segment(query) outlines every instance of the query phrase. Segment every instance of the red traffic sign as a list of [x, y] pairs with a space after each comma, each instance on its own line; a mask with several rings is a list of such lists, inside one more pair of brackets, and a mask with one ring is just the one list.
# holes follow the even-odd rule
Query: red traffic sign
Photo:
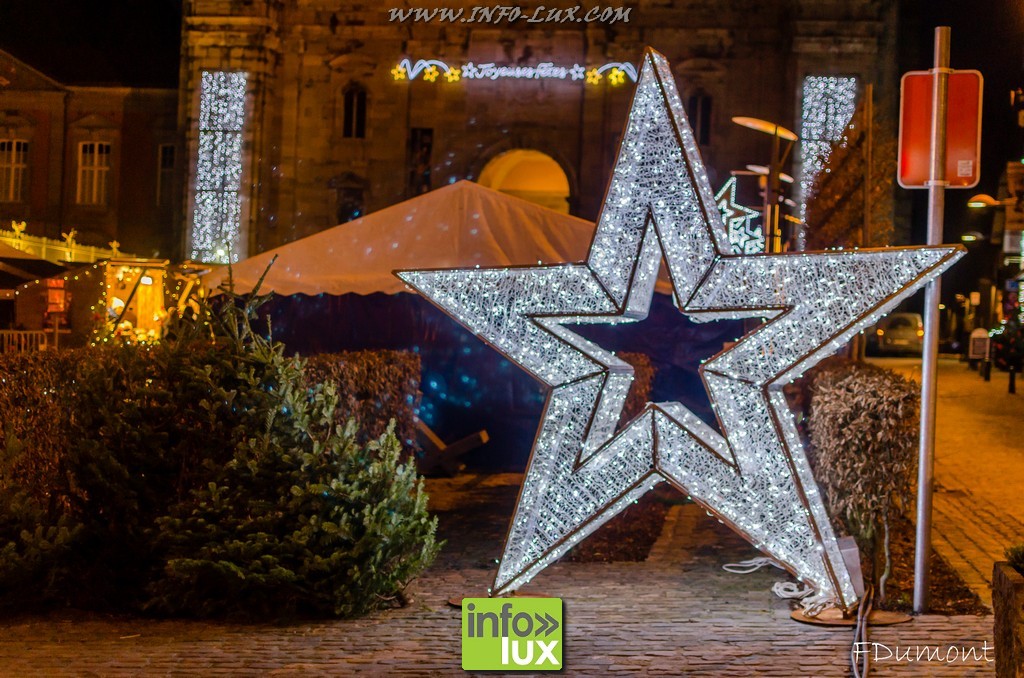
[[[949, 73], [946, 137], [946, 188], [970, 188], [976, 186], [980, 178], [980, 166], [981, 114], [983, 78], [980, 72], [973, 70], [954, 70]], [[926, 188], [930, 178], [931, 158], [931, 136], [933, 85], [934, 79], [930, 71], [914, 71], [905, 73], [901, 81], [901, 94], [898, 162], [898, 183], [905, 188]]]

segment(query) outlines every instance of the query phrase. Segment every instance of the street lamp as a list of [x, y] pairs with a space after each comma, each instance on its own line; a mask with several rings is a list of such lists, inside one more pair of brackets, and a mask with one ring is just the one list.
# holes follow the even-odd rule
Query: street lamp
[[[1008, 214], [1013, 210], [1020, 210], [1021, 201], [1012, 196], [1002, 199], [998, 199], [986, 194], [977, 194], [968, 199], [967, 206], [973, 209], [990, 209], [1005, 210]], [[995, 323], [999, 316], [996, 299], [999, 283], [1000, 257], [997, 253], [993, 258], [991, 277], [991, 286], [989, 292], [989, 308], [986, 314], [986, 324], [990, 326]], [[960, 237], [964, 245], [971, 246], [976, 242], [986, 239], [980, 232], [967, 232]], [[1024, 259], [1022, 259], [1021, 268], [1024, 268]], [[1004, 261], [1003, 266], [1008, 262]], [[1005, 243], [1003, 252], [1005, 253]]]
[[971, 208], [1005, 207], [1016, 204], [1016, 198], [1007, 198], [1003, 200], [998, 200], [987, 194], [978, 194], [971, 197], [968, 201], [967, 205]]
[[[745, 167], [752, 175], [765, 176], [769, 176], [770, 172], [770, 168], [763, 165], [749, 164]], [[778, 174], [778, 179], [782, 182], [789, 184], [793, 184], [795, 180], [790, 174], [780, 171]]]
[[[767, 252], [780, 252], [782, 248], [778, 198], [780, 191], [781, 170], [798, 136], [790, 130], [775, 123], [761, 119], [743, 116], [732, 117], [732, 122], [749, 129], [772, 135], [772, 150], [770, 164], [768, 168], [763, 210], [763, 221], [766, 238]], [[782, 139], [787, 142], [784, 151], [781, 147]]]

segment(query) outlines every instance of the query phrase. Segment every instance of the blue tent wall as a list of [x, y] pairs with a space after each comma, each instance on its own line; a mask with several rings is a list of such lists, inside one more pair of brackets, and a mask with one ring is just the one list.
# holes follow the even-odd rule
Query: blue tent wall
[[[284, 343], [290, 352], [304, 355], [366, 349], [410, 350], [421, 355], [423, 396], [419, 416], [444, 439], [451, 441], [485, 427], [492, 441], [465, 458], [468, 464], [477, 468], [522, 470], [525, 466], [542, 411], [545, 393], [541, 384], [419, 296], [405, 293], [393, 295], [298, 295], [273, 297], [261, 310], [262, 315], [270, 318], [274, 338]], [[656, 370], [652, 401], [678, 400], [712, 425], [714, 418], [697, 371], [700, 362], [721, 350], [723, 342], [736, 339], [742, 332], [742, 322], [693, 323], [680, 314], [667, 296], [656, 293], [649, 318], [639, 324], [614, 326], [598, 325], [576, 327], [578, 332], [612, 350], [642, 352], [650, 356]], [[262, 319], [256, 327], [265, 327]]]

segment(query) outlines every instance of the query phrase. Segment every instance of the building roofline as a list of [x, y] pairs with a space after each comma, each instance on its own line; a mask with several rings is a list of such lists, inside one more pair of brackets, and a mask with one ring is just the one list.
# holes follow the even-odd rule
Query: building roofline
[[16, 62], [22, 67], [33, 74], [45, 80], [54, 87], [61, 90], [68, 90], [67, 86], [36, 68], [9, 52], [0, 48], [0, 54], [7, 57]]

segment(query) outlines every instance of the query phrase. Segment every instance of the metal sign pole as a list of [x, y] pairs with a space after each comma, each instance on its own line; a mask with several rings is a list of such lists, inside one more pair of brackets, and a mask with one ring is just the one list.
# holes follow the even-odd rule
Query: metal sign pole
[[[935, 409], [936, 397], [936, 366], [938, 350], [938, 307], [941, 295], [940, 282], [937, 278], [925, 287], [924, 340], [922, 359], [922, 374], [920, 420], [920, 434], [913, 609], [916, 614], [924, 613], [928, 607], [929, 564], [931, 548], [931, 528], [934, 469]], [[935, 31], [931, 131], [931, 163], [929, 180], [928, 245], [937, 245], [943, 241], [944, 193], [946, 183], [946, 133], [948, 93], [950, 37], [950, 27], [936, 27]]]

